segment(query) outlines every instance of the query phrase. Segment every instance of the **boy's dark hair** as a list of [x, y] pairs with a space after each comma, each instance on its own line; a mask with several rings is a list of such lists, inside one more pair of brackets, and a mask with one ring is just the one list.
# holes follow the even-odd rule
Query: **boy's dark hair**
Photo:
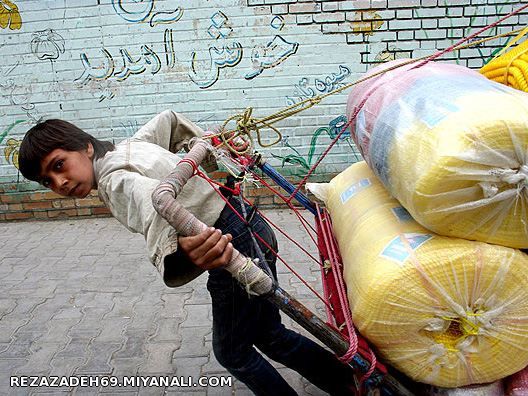
[[86, 149], [90, 142], [94, 149], [94, 156], [97, 158], [104, 156], [107, 152], [115, 149], [114, 144], [108, 141], [102, 141], [85, 132], [76, 126], [66, 121], [58, 119], [50, 119], [39, 123], [28, 130], [21, 143], [19, 151], [19, 167], [20, 171], [25, 178], [35, 181], [40, 181], [41, 165], [41, 161], [50, 153], [56, 149], [61, 149], [69, 151], [80, 151]]

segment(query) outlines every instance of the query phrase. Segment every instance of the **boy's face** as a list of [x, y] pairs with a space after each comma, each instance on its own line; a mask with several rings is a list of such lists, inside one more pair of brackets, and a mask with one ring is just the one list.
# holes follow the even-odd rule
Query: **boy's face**
[[95, 186], [95, 179], [92, 161], [94, 152], [90, 142], [86, 150], [78, 151], [71, 151], [60, 149], [56, 149], [49, 153], [41, 162], [41, 184], [59, 194], [65, 196], [70, 196], [78, 198], [86, 197]]

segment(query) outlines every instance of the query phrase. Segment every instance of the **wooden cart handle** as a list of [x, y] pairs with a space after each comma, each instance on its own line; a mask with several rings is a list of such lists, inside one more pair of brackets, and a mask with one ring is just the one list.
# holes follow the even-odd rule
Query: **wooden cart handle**
[[[175, 200], [187, 181], [194, 175], [195, 167], [199, 166], [209, 154], [208, 144], [204, 140], [197, 138], [193, 138], [190, 143], [192, 147], [184, 158], [166, 178], [161, 181], [152, 194], [152, 200], [155, 210], [179, 233], [185, 236], [194, 236], [206, 230], [207, 226]], [[250, 294], [261, 295], [271, 292], [273, 288], [272, 279], [250, 259], [234, 249], [230, 262], [224, 268], [231, 273], [234, 278], [243, 285]]]

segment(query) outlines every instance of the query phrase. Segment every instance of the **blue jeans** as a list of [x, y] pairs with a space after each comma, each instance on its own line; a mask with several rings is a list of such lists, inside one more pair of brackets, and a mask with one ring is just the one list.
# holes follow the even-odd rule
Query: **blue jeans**
[[[288, 329], [282, 324], [278, 309], [263, 297], [250, 297], [225, 269], [210, 270], [207, 286], [212, 298], [213, 324], [213, 348], [217, 361], [235, 377], [244, 383], [257, 395], [297, 395], [294, 390], [268, 361], [258, 352], [256, 348], [270, 358], [296, 371], [315, 385], [333, 395], [353, 395], [353, 380], [351, 368], [339, 362], [335, 356], [314, 342], [298, 333]], [[224, 232], [232, 234], [234, 247], [248, 257], [257, 257], [254, 244], [248, 229], [240, 219], [226, 206], [215, 226]], [[252, 228], [277, 252], [277, 243], [273, 229], [256, 213], [251, 222]], [[264, 245], [260, 246], [273, 273], [276, 278], [275, 257]], [[230, 200], [240, 214], [240, 205], [236, 197]]]

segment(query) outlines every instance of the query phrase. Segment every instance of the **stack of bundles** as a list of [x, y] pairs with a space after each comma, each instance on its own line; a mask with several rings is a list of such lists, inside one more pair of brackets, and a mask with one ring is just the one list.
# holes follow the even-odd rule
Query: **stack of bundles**
[[489, 79], [515, 88], [523, 91], [528, 92], [528, 39], [516, 46], [516, 47], [486, 64], [480, 71], [484, 75]]
[[[414, 219], [427, 228], [439, 234], [493, 243], [505, 246], [524, 248], [528, 247], [528, 120], [528, 94], [489, 80], [480, 74], [462, 66], [430, 62], [420, 67], [413, 64], [400, 67], [358, 84], [349, 96], [347, 110], [349, 119], [358, 114], [351, 126], [352, 136], [367, 162], [389, 191], [410, 212]], [[395, 65], [393, 61], [382, 66], [388, 68]], [[370, 73], [380, 71], [379, 66]]]
[[469, 384], [490, 382], [514, 373], [528, 364], [528, 256], [515, 249], [462, 239], [439, 236], [420, 226], [396, 200], [390, 197], [364, 161], [353, 165], [333, 179], [329, 184], [311, 184], [307, 187], [325, 203], [333, 220], [333, 226], [343, 260], [344, 274], [352, 316], [356, 327], [375, 347], [384, 360], [415, 380], [443, 387], [457, 387]]

